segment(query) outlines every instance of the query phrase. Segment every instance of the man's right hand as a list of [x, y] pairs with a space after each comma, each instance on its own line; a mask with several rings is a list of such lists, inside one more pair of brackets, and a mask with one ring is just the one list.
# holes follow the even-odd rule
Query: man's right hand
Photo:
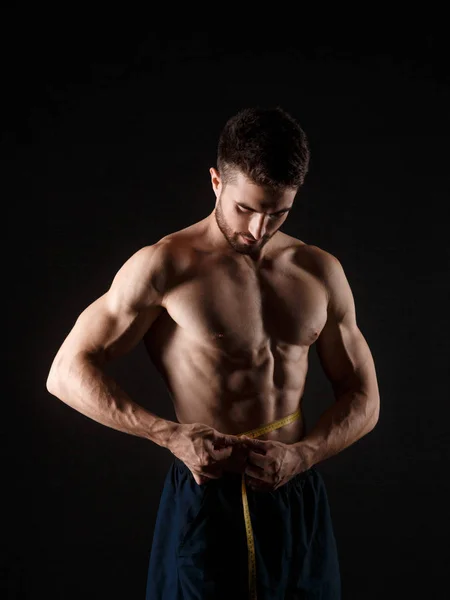
[[245, 442], [237, 436], [224, 434], [207, 425], [199, 423], [180, 424], [170, 438], [168, 449], [188, 467], [198, 485], [205, 483], [210, 479], [217, 479], [221, 477], [224, 471], [244, 472], [247, 458], [248, 451], [245, 446]]

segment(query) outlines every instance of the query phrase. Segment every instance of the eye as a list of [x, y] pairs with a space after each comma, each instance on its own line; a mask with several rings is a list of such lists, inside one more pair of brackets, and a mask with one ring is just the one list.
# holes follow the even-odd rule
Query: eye
[[237, 208], [238, 212], [242, 213], [247, 214], [251, 212], [253, 212], [249, 210], [244, 208], [237, 205]]
[[[284, 213], [276, 213], [268, 215], [270, 221], [271, 220], [275, 220], [280, 218], [285, 215], [287, 211], [282, 212]], [[253, 211], [245, 208], [238, 205], [236, 205], [238, 212], [241, 212], [245, 214], [251, 213], [255, 212]]]

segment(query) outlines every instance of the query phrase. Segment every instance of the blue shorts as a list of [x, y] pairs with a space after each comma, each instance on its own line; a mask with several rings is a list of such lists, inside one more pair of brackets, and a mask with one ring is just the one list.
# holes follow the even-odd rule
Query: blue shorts
[[[156, 520], [150, 558], [145, 600], [249, 600], [249, 559], [241, 492], [241, 474], [227, 472], [220, 478], [198, 485], [186, 465], [176, 457], [166, 476]], [[258, 492], [246, 487], [252, 526], [256, 559], [256, 591], [258, 600], [341, 600], [341, 584], [337, 549], [325, 485], [320, 474], [313, 466], [273, 492]]]

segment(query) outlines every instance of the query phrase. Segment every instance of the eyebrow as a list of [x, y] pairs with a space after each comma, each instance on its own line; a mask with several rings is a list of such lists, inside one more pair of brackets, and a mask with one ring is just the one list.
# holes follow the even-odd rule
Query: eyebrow
[[[258, 211], [257, 211], [251, 207], [242, 203], [238, 202], [236, 202], [237, 205], [253, 212], [260, 212]], [[292, 205], [288, 207], [272, 213], [266, 213], [269, 214], [278, 214], [289, 211], [292, 207]]]

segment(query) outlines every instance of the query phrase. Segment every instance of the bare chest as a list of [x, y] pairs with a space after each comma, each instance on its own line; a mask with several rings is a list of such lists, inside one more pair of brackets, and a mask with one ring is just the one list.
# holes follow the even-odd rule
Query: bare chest
[[308, 272], [292, 263], [269, 263], [263, 267], [256, 269], [244, 262], [217, 261], [205, 264], [181, 282], [167, 295], [165, 307], [169, 316], [187, 336], [199, 343], [221, 348], [227, 354], [250, 352], [267, 345], [286, 346], [309, 346], [316, 340], [326, 321], [326, 295], [322, 284]]

